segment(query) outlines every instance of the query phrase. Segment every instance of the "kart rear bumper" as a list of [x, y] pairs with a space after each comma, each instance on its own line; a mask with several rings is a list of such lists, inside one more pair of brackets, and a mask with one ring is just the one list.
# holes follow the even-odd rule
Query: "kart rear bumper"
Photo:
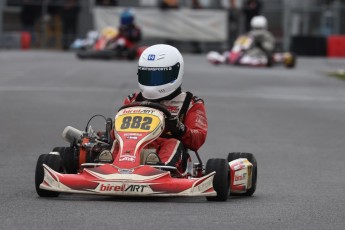
[[41, 189], [65, 193], [94, 194], [99, 195], [122, 196], [217, 196], [213, 186], [213, 179], [215, 171], [201, 178], [183, 179], [185, 178], [171, 178], [170, 172], [159, 170], [149, 166], [140, 166], [134, 169], [120, 169], [112, 165], [104, 165], [96, 168], [88, 169], [84, 169], [80, 174], [62, 174], [55, 171], [43, 163], [44, 171], [44, 179], [40, 186]]

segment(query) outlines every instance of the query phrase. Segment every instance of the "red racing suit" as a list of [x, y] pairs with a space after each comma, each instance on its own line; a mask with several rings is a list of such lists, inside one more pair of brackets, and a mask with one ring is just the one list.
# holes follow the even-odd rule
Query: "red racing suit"
[[[182, 142], [182, 147], [197, 151], [202, 146], [206, 139], [208, 129], [208, 125], [205, 108], [203, 100], [195, 96], [188, 92], [184, 92], [178, 91], [176, 95], [173, 95], [172, 99], [159, 101], [159, 103], [165, 106], [170, 112], [173, 118], [174, 117], [178, 116], [180, 120], [185, 126], [185, 133], [180, 137], [169, 136], [169, 130], [165, 130], [161, 136], [156, 140], [149, 144], [149, 148], [155, 148], [162, 162], [167, 165], [176, 166], [179, 162], [181, 144]], [[137, 101], [143, 101], [145, 100], [141, 94], [137, 92], [130, 95], [124, 100], [124, 105]], [[115, 158], [116, 153], [114, 155]]]

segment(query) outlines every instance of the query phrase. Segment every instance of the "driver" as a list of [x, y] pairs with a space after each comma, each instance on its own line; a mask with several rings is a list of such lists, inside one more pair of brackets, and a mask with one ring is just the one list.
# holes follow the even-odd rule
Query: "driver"
[[253, 47], [246, 52], [247, 55], [252, 56], [257, 56], [262, 55], [266, 56], [268, 61], [267, 65], [273, 64], [272, 63], [272, 58], [273, 52], [275, 48], [275, 39], [273, 35], [267, 29], [267, 21], [266, 17], [262, 16], [257, 16], [253, 17], [250, 23], [251, 27], [251, 29], [248, 33], [248, 35], [252, 37], [254, 39], [254, 43]]
[[[162, 104], [169, 110], [172, 115], [170, 119], [166, 121], [166, 127], [161, 136], [147, 147], [156, 149], [158, 160], [166, 165], [180, 168], [185, 158], [185, 148], [196, 151], [202, 146], [206, 139], [208, 127], [204, 101], [191, 93], [182, 91], [181, 87], [184, 73], [184, 61], [180, 52], [173, 46], [161, 44], [151, 46], [144, 50], [139, 59], [137, 76], [140, 91], [129, 95], [125, 100], [123, 104], [127, 104], [135, 102], [148, 101]], [[115, 158], [117, 152], [116, 149], [113, 153]]]
[[[273, 52], [275, 48], [275, 39], [273, 35], [267, 30], [267, 19], [263, 16], [256, 16], [252, 18], [250, 23], [251, 29], [247, 34], [247, 36], [252, 38], [253, 42], [249, 49], [245, 51], [243, 57], [247, 58], [240, 58], [238, 63], [244, 65], [250, 64], [251, 65], [263, 65], [257, 62], [257, 57], [264, 57], [264, 61], [263, 61], [265, 65], [270, 66], [273, 64]], [[214, 64], [227, 63], [232, 64], [230, 56], [231, 52], [227, 51], [221, 54], [214, 51], [210, 51], [207, 56], [208, 61]]]
[[141, 30], [135, 23], [135, 16], [132, 10], [130, 9], [126, 9], [121, 13], [120, 18], [120, 25], [118, 29], [119, 33], [115, 38], [109, 41], [108, 46], [109, 49], [125, 50], [134, 47], [141, 39]]

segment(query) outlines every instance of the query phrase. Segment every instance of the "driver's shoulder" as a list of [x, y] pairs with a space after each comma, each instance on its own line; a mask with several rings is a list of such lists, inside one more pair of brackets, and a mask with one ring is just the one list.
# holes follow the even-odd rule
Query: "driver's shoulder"
[[193, 95], [192, 100], [193, 104], [199, 103], [204, 104], [204, 100], [201, 98], [195, 95]]
[[135, 92], [130, 94], [125, 98], [124, 104], [128, 104], [134, 102], [134, 101], [138, 101], [141, 97], [141, 93], [139, 92]]

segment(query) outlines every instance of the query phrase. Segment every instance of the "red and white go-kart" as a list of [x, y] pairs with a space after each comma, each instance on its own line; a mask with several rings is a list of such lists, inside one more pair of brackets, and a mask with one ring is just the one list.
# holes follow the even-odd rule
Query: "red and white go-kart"
[[[209, 159], [204, 167], [198, 152], [194, 152], [198, 162], [193, 163], [192, 158], [186, 149], [187, 157], [181, 157], [183, 167], [167, 166], [160, 162], [149, 161], [150, 153], [144, 149], [148, 144], [159, 137], [164, 130], [165, 120], [171, 116], [170, 112], [160, 104], [144, 102], [121, 106], [113, 122], [111, 118], [106, 119], [106, 129], [103, 135], [97, 135], [89, 124], [93, 117], [89, 121], [84, 132], [67, 125], [63, 133], [63, 138], [70, 143], [70, 147], [55, 147], [51, 153], [40, 155], [37, 162], [35, 176], [36, 191], [40, 197], [55, 197], [62, 193], [73, 193], [118, 196], [167, 196], [171, 197], [186, 196], [204, 196], [210, 201], [226, 201], [230, 195], [237, 195], [250, 196], [256, 191], [257, 171], [257, 162], [253, 154], [240, 152], [231, 152], [226, 159], [217, 158]], [[114, 130], [115, 137], [119, 144], [119, 150], [114, 160], [110, 156], [111, 162], [100, 162], [100, 156], [107, 156], [110, 152], [113, 145], [110, 136], [110, 130]]]
[[287, 68], [294, 68], [296, 64], [297, 60], [296, 55], [290, 52], [273, 52], [271, 59], [268, 59], [264, 52], [254, 52], [257, 54], [253, 54], [252, 49], [255, 48], [254, 40], [251, 36], [247, 35], [240, 35], [235, 41], [233, 46], [230, 51], [226, 51], [222, 53], [216, 51], [212, 51], [208, 52], [206, 57], [207, 61], [215, 65], [224, 64], [234, 65], [239, 66], [264, 67], [270, 67], [279, 65], [283, 65]]

